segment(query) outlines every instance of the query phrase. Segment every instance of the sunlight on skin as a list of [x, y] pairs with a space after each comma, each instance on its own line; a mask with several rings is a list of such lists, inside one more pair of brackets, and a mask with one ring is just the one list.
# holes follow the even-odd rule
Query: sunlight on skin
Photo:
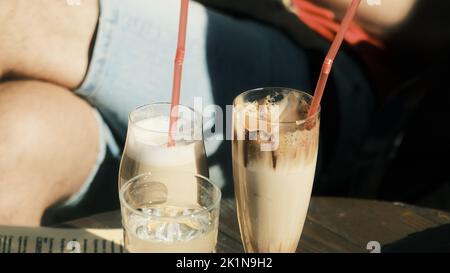
[[29, 78], [52, 82], [68, 88], [75, 88], [81, 83], [87, 70], [90, 45], [98, 19], [99, 9], [98, 1], [84, 1], [79, 5], [69, 5], [66, 1], [52, 0], [17, 0], [13, 1], [0, 1], [0, 52], [2, 52], [0, 62], [4, 66], [0, 68], [0, 73], [22, 78]]
[[[405, 21], [417, 3], [417, 0], [362, 0], [356, 19], [362, 27], [381, 38], [388, 36], [391, 32]], [[320, 5], [330, 8], [337, 11], [338, 18], [342, 18], [345, 13], [345, 11], [351, 2], [351, 0], [313, 0]]]

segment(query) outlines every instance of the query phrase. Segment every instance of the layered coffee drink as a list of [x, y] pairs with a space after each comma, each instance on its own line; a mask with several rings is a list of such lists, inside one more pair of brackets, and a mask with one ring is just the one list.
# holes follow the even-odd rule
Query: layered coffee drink
[[312, 97], [305, 93], [290, 89], [280, 88], [271, 88], [248, 91], [242, 94], [234, 101], [233, 122], [233, 138], [232, 150], [234, 179], [240, 229], [246, 252], [295, 252], [301, 235], [309, 204], [314, 180], [319, 141], [320, 113], [315, 114], [312, 118], [307, 117]]
[[[185, 106], [180, 106], [179, 113], [184, 113], [178, 120], [176, 124], [177, 128], [175, 138], [177, 144], [173, 147], [168, 147], [170, 112], [170, 104], [159, 103], [146, 106], [139, 108], [130, 114], [130, 119], [126, 143], [122, 158], [119, 176], [119, 189], [128, 180], [140, 174], [151, 172], [167, 173], [172, 175], [172, 173], [185, 172], [193, 174], [200, 174], [208, 178], [209, 174], [204, 145], [202, 137], [202, 123], [201, 116], [191, 109]], [[180, 198], [190, 199], [195, 195], [195, 188], [190, 182], [180, 178], [179, 183], [173, 186], [184, 188], [186, 194]]]

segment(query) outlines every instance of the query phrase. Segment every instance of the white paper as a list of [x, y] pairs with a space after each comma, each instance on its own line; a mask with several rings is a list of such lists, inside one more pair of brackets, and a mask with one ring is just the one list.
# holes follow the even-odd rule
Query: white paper
[[0, 226], [0, 254], [3, 253], [124, 253], [123, 242], [123, 233], [122, 229], [71, 229], [49, 228], [36, 228]]

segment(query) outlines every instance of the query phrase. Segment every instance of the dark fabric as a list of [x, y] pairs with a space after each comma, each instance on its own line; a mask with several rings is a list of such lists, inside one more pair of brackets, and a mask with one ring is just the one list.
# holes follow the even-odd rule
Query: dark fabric
[[329, 43], [298, 19], [298, 17], [287, 9], [282, 0], [194, 0], [209, 7], [238, 16], [243, 16], [257, 20], [277, 28], [286, 34], [304, 49], [306, 49], [323, 52], [323, 48]]
[[[306, 49], [296, 43], [277, 28], [246, 17], [236, 17], [208, 9], [207, 48], [208, 66], [215, 103], [225, 109], [227, 105], [232, 105], [233, 99], [245, 90], [268, 86], [289, 87], [312, 93], [323, 61], [323, 54], [314, 54], [321, 50]], [[341, 51], [337, 57], [322, 102], [321, 136], [317, 175], [314, 185], [314, 193], [322, 195], [347, 195], [350, 188], [348, 183], [352, 173], [362, 140], [367, 130], [374, 106], [373, 92], [368, 80], [359, 62], [346, 51]], [[209, 158], [210, 166], [218, 165], [223, 168], [226, 184], [224, 196], [232, 195], [232, 174], [230, 157], [231, 143], [226, 140], [215, 155]]]
[[41, 224], [45, 226], [49, 226], [92, 215], [120, 209], [118, 187], [118, 181], [119, 159], [113, 156], [109, 148], [108, 147], [104, 162], [101, 165], [90, 187], [80, 202], [74, 207], [63, 207], [59, 204], [49, 208], [45, 213], [42, 219]]

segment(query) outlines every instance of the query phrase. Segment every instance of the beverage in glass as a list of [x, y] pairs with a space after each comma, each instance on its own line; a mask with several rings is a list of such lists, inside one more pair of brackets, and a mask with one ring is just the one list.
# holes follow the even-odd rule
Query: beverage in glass
[[312, 97], [306, 93], [291, 89], [283, 88], [264, 88], [245, 92], [234, 100], [233, 115], [233, 133], [232, 154], [235, 191], [240, 229], [244, 247], [246, 252], [295, 252], [300, 238], [308, 209], [315, 173], [319, 142], [320, 111], [311, 117], [307, 117]]
[[[120, 190], [120, 198], [125, 247], [128, 252], [135, 253], [210, 253], [215, 252], [218, 234], [219, 214], [221, 194], [220, 189], [207, 178], [200, 175], [193, 175], [188, 172], [169, 173], [165, 172], [153, 172], [140, 175], [124, 183]], [[195, 184], [195, 198], [186, 198], [184, 189], [179, 187], [180, 178], [192, 185]]]
[[[129, 123], [126, 142], [121, 162], [119, 174], [119, 190], [124, 183], [137, 175], [152, 172], [166, 173], [172, 176], [180, 172], [188, 172], [192, 174], [199, 174], [209, 178], [209, 174], [203, 139], [202, 128], [202, 115], [187, 106], [179, 105], [172, 110], [175, 111], [178, 118], [175, 124], [176, 128], [173, 132], [173, 137], [176, 144], [172, 147], [168, 146], [171, 107], [170, 103], [156, 103], [147, 105], [138, 108], [129, 115]], [[196, 197], [196, 185], [187, 183], [181, 175], [178, 180], [180, 182], [179, 187], [185, 190], [187, 196]]]

